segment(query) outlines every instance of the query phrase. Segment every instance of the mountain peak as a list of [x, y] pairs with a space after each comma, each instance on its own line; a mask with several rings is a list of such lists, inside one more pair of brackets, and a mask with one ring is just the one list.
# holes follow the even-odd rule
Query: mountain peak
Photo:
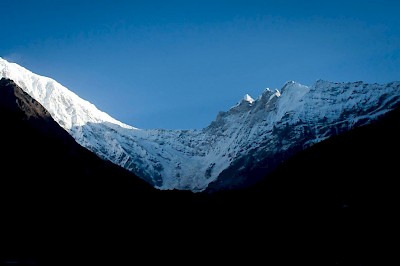
[[250, 103], [251, 105], [254, 101], [254, 100], [249, 94], [245, 94], [245, 97], [244, 95], [243, 100]]

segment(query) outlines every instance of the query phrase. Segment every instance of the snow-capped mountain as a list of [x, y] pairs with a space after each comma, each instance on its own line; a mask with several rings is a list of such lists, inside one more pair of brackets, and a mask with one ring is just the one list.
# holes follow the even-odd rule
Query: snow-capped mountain
[[10, 63], [0, 57], [0, 76], [12, 79], [22, 88], [48, 110], [56, 122], [71, 134], [78, 143], [105, 159], [113, 162], [133, 172], [159, 189], [175, 189], [196, 191], [213, 190], [240, 186], [252, 182], [256, 175], [261, 176], [273, 170], [282, 162], [293, 154], [327, 138], [369, 123], [399, 105], [400, 101], [400, 81], [384, 84], [369, 84], [358, 82], [337, 83], [319, 80], [311, 86], [302, 85], [293, 81], [288, 82], [279, 90], [266, 89], [256, 100], [246, 94], [244, 98], [226, 112], [220, 112], [209, 126], [200, 130], [147, 130], [139, 129], [121, 122], [111, 117], [52, 79], [38, 75], [14, 63]]

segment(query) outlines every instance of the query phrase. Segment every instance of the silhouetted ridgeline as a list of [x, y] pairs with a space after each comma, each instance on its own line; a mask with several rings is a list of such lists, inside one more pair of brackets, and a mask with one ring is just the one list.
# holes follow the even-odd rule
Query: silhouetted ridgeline
[[1, 260], [2, 264], [17, 262], [21, 265], [96, 265], [101, 262], [110, 265], [123, 265], [144, 262], [222, 263], [241, 262], [248, 264], [274, 262], [274, 265], [302, 264], [333, 265], [378, 265], [387, 260], [391, 261], [396, 252], [391, 244], [395, 236], [399, 196], [397, 183], [398, 175], [398, 153], [400, 146], [400, 110], [396, 109], [371, 125], [361, 127], [322, 142], [292, 157], [274, 172], [249, 188], [211, 193], [193, 193], [186, 191], [159, 191], [122, 168], [103, 160], [76, 143], [73, 138], [54, 121], [46, 110], [10, 80], [2, 79], [0, 83], [0, 119], [2, 126], [0, 133], [2, 158], [0, 183], [1, 231]]

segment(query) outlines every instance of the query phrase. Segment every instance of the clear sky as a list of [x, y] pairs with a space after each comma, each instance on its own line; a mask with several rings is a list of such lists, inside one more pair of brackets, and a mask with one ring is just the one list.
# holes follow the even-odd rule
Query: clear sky
[[280, 89], [286, 81], [294, 80], [306, 85], [312, 85], [318, 78], [337, 82], [360, 81], [383, 83], [400, 79], [400, 1], [381, 0], [377, 1], [360, 0], [310, 1], [197, 0], [177, 1], [133, 0], [129, 1], [43, 0], [32, 1], [12, 0], [0, 0], [1, 22], [0, 56], [7, 60], [17, 63], [38, 74], [53, 78], [83, 98], [120, 121], [139, 128], [193, 129], [206, 127], [216, 116], [219, 111], [225, 111], [235, 104], [247, 93], [256, 98], [267, 88]]

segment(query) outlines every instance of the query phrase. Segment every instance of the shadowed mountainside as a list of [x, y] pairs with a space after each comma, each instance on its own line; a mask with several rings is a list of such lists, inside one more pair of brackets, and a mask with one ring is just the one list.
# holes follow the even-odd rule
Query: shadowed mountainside
[[[117, 227], [129, 219], [137, 230], [147, 222], [143, 218], [155, 211], [159, 205], [157, 197], [164, 192], [154, 189], [151, 185], [124, 169], [100, 158], [75, 142], [73, 138], [53, 120], [48, 112], [37, 102], [10, 80], [0, 79], [0, 119], [2, 126], [0, 133], [2, 160], [1, 158], [0, 200], [2, 223], [0, 240], [4, 247], [0, 253], [0, 257], [9, 258], [31, 257], [43, 259], [66, 255], [62, 248], [58, 249], [58, 245], [72, 241], [72, 247], [79, 247], [81, 243], [79, 239], [87, 234], [96, 235], [93, 230], [97, 230], [97, 225], [104, 227], [99, 231], [111, 233], [106, 226], [105, 220], [109, 220], [110, 226]], [[71, 250], [71, 258], [75, 254]]]
[[286, 266], [289, 262], [325, 265], [371, 265], [391, 259], [395, 253], [389, 242], [395, 238], [393, 232], [398, 221], [396, 214], [398, 207], [398, 157], [396, 153], [400, 147], [400, 110], [396, 109], [375, 122], [321, 142], [292, 157], [270, 175], [249, 188], [211, 193], [193, 193], [186, 191], [160, 191], [121, 168], [101, 159], [76, 143], [71, 136], [56, 123], [45, 109], [11, 81], [3, 78], [0, 82], [0, 118], [3, 125], [0, 134], [2, 150], [0, 189], [2, 222], [1, 226], [2, 264], [15, 260], [24, 261], [26, 265], [69, 265], [107, 263], [114, 265], [138, 262], [144, 259], [148, 262], [205, 262], [277, 262]]

